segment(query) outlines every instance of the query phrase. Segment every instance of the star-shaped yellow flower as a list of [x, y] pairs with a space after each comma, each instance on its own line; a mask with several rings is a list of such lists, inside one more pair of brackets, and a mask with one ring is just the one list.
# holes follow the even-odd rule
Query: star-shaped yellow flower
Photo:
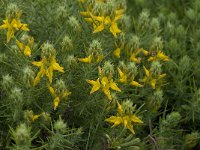
[[165, 77], [167, 75], [165, 74], [161, 74], [156, 77], [153, 77], [152, 73], [148, 72], [150, 71], [145, 68], [147, 67], [144, 67], [145, 75], [145, 76], [142, 80], [142, 82], [149, 84], [150, 84], [150, 85], [154, 90], [156, 87], [157, 81]]
[[36, 62], [37, 61], [32, 62], [32, 64], [40, 68], [40, 70], [37, 75], [34, 81], [34, 86], [35, 86], [40, 82], [41, 76], [42, 78], [45, 74], [49, 79], [49, 82], [52, 83], [53, 75], [53, 71], [56, 70], [60, 72], [64, 73], [64, 68], [59, 65], [56, 61], [55, 57], [50, 57], [52, 58], [48, 59], [44, 57], [44, 58], [41, 59], [43, 60]]
[[49, 85], [48, 86], [50, 92], [54, 98], [54, 110], [56, 110], [59, 104], [61, 99], [66, 97], [70, 95], [72, 93], [68, 91], [67, 90], [62, 92], [63, 93], [59, 93], [55, 90], [54, 89], [54, 88]]
[[156, 54], [155, 56], [152, 56], [148, 58], [148, 61], [161, 61], [159, 60], [165, 61], [169, 61], [169, 57], [165, 55], [162, 51], [159, 50]]
[[121, 92], [121, 91], [117, 85], [113, 80], [114, 79], [109, 79], [108, 77], [104, 76], [100, 81], [99, 77], [96, 81], [92, 80], [86, 80], [87, 82], [93, 86], [91, 92], [90, 90], [90, 94], [91, 94], [97, 91], [101, 88], [102, 90], [109, 100], [112, 100], [111, 93], [110, 94], [110, 89], [120, 92]]
[[136, 115], [132, 114], [124, 114], [122, 106], [118, 103], [118, 114], [116, 116], [112, 116], [106, 119], [105, 120], [105, 121], [113, 124], [113, 127], [118, 126], [118, 125], [123, 124], [125, 128], [129, 129], [134, 135], [135, 133], [135, 132], [133, 128], [133, 124], [138, 123], [143, 123]]
[[100, 32], [104, 30], [106, 26], [109, 26], [109, 29], [111, 33], [112, 33], [115, 38], [117, 37], [117, 34], [123, 32], [118, 28], [117, 21], [123, 16], [124, 10], [122, 9], [120, 9], [115, 11], [115, 15], [114, 19], [110, 19], [112, 18], [109, 16], [97, 16], [93, 15], [90, 11], [85, 12], [81, 12], [82, 15], [86, 17], [85, 19], [88, 23], [89, 22], [93, 24], [94, 31], [92, 32], [95, 33]]
[[12, 19], [11, 21], [8, 19], [5, 20], [3, 20], [3, 22], [4, 24], [0, 26], [0, 29], [7, 29], [7, 44], [11, 39], [12, 38], [13, 38], [16, 31], [21, 30], [25, 31], [29, 31], [28, 26], [27, 28], [27, 24], [20, 23], [22, 22], [18, 19]]
[[128, 83], [130, 81], [130, 85], [138, 87], [143, 87], [143, 84], [142, 86], [139, 82], [132, 80], [131, 81], [129, 80], [128, 82], [128, 76], [125, 74], [127, 73], [125, 73], [119, 68], [118, 67], [118, 72], [120, 77], [119, 81], [122, 83]]
[[91, 54], [87, 57], [83, 58], [78, 58], [78, 59], [80, 62], [89, 63], [89, 64], [95, 62], [99, 62], [103, 60], [103, 55], [99, 55], [95, 56]]
[[29, 56], [30, 58], [31, 54], [31, 47], [33, 46], [34, 40], [35, 39], [31, 38], [28, 40], [28, 44], [26, 45], [18, 40], [16, 40], [16, 44], [21, 52], [22, 50], [25, 56]]

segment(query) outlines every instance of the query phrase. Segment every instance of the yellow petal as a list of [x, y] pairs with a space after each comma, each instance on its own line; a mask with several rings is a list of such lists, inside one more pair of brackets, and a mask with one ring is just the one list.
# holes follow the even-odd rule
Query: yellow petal
[[54, 110], [56, 110], [60, 102], [60, 98], [58, 97], [57, 96], [54, 100]]
[[89, 57], [83, 58], [79, 58], [77, 59], [81, 62], [87, 63], [91, 63], [92, 61], [92, 55], [87, 56]]
[[85, 21], [92, 23], [94, 22], [92, 18], [84, 18]]
[[136, 58], [135, 53], [133, 53], [130, 58], [130, 61], [137, 63], [141, 63], [140, 62], [139, 58]]
[[72, 92], [65, 91], [62, 96], [62, 98], [69, 96], [71, 93]]
[[14, 36], [14, 30], [12, 28], [8, 28], [7, 35], [7, 44]]
[[163, 52], [159, 51], [158, 52], [157, 57], [164, 61], [169, 61], [169, 57], [164, 54]]
[[165, 74], [160, 74], [158, 77], [158, 79], [161, 79], [165, 77], [167, 75]]
[[150, 75], [149, 71], [147, 70], [145, 66], [142, 68], [144, 68], [145, 74], [148, 78]]
[[108, 83], [107, 85], [105, 85], [102, 89], [104, 93], [110, 101], [111, 99], [112, 101], [112, 97], [110, 91]]
[[50, 92], [53, 96], [56, 96], [55, 91], [53, 88], [54, 87], [51, 87], [48, 83], [48, 88]]
[[150, 86], [151, 85], [153, 89], [155, 89], [156, 83], [156, 79], [152, 79], [150, 82]]
[[122, 32], [118, 27], [117, 23], [116, 22], [112, 22], [111, 26], [110, 27], [110, 32], [114, 35], [115, 39], [117, 37], [117, 33], [121, 33]]
[[111, 89], [115, 90], [116, 91], [121, 92], [121, 90], [120, 90], [115, 82], [114, 83], [112, 79], [110, 82], [110, 85]]
[[104, 30], [104, 24], [102, 23], [94, 29], [93, 33], [102, 32], [100, 31]]
[[16, 40], [16, 44], [20, 50], [24, 50], [24, 44], [22, 43], [18, 40]]
[[53, 71], [54, 70], [56, 70], [60, 72], [64, 73], [64, 68], [59, 65], [59, 64], [55, 62], [55, 63], [52, 64]]
[[104, 57], [102, 56], [104, 55], [98, 55], [96, 61], [97, 62], [98, 62], [102, 61]]
[[133, 128], [133, 125], [130, 123], [128, 123], [126, 127], [128, 128], [126, 129], [128, 129], [133, 133], [131, 134], [135, 134], [135, 132]]
[[152, 56], [148, 58], [148, 61], [156, 61], [157, 60], [156, 57], [152, 57]]
[[9, 25], [8, 19], [4, 20], [3, 19], [4, 24], [0, 26], [0, 29], [7, 29]]
[[107, 16], [104, 21], [105, 26], [106, 25], [111, 23], [111, 20], [109, 16]]
[[28, 29], [27, 24], [22, 24], [21, 28], [20, 29], [24, 31], [29, 31], [29, 27]]
[[130, 85], [132, 85], [138, 87], [142, 87], [144, 86], [139, 83], [135, 81], [131, 81]]
[[118, 72], [120, 77], [120, 80], [118, 80], [122, 83], [127, 83], [127, 78], [126, 74], [125, 74], [121, 71], [122, 70], [118, 68]]
[[51, 66], [45, 71], [46, 73], [47, 78], [48, 77], [50, 83], [52, 83], [53, 77], [53, 67]]
[[39, 67], [41, 67], [43, 65], [43, 61], [42, 60], [40, 61], [37, 62], [37, 61], [32, 62], [33, 65]]
[[33, 115], [32, 120], [33, 121], [37, 120], [41, 115]]
[[108, 85], [108, 81], [109, 82], [107, 77], [105, 76], [104, 76], [101, 81], [102, 85], [104, 86]]
[[117, 101], [118, 108], [117, 109], [119, 113], [122, 113], [123, 112], [122, 105]]
[[146, 56], [150, 53], [148, 51], [143, 49], [142, 51], [145, 56]]
[[113, 54], [116, 58], [120, 58], [120, 54], [121, 52], [120, 48], [117, 48], [113, 53]]
[[102, 75], [102, 71], [101, 67], [98, 66], [98, 73], [100, 77]]
[[31, 54], [31, 50], [29, 46], [25, 46], [24, 55], [29, 56], [30, 58]]
[[41, 68], [34, 80], [34, 86], [35, 86], [40, 82], [40, 78], [45, 74], [45, 70], [42, 68]]
[[97, 21], [102, 22], [103, 22], [105, 18], [102, 16], [93, 16], [92, 18]]
[[137, 117], [138, 116], [132, 115], [131, 114], [130, 118], [132, 122], [138, 123], [142, 123], [144, 122]]
[[88, 12], [80, 12], [81, 15], [85, 16], [89, 16], [91, 14]]
[[110, 118], [105, 119], [105, 121], [110, 123], [114, 123], [113, 127], [116, 126], [117, 126], [123, 122], [122, 118], [120, 117], [115, 116], [111, 116]]
[[96, 81], [92, 80], [86, 80], [89, 84], [93, 85], [92, 90], [91, 88], [90, 94], [91, 94], [99, 90], [101, 86], [99, 79], [99, 77]]

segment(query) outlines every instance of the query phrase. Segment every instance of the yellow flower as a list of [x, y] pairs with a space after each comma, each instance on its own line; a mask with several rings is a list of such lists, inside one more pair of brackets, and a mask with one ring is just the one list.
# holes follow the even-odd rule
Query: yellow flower
[[116, 58], [120, 58], [121, 49], [120, 48], [116, 48], [118, 49], [114, 50], [113, 54]]
[[80, 62], [89, 63], [89, 64], [93, 62], [99, 62], [103, 60], [103, 55], [101, 55], [93, 56], [92, 54], [87, 57], [83, 58], [78, 58], [78, 59]]
[[[118, 68], [118, 72], [120, 77], [119, 81], [122, 83], [127, 83], [128, 81], [128, 77], [127, 77], [126, 73], [122, 72], [122, 70]], [[144, 86], [139, 83], [140, 82], [135, 81], [131, 81], [130, 84], [130, 85], [138, 87], [142, 87]]]
[[115, 38], [117, 37], [117, 34], [123, 32], [118, 28], [117, 21], [123, 16], [124, 10], [122, 9], [115, 11], [115, 15], [114, 19], [110, 19], [112, 18], [109, 16], [95, 16], [89, 11], [85, 12], [81, 12], [82, 15], [87, 17], [84, 19], [88, 22], [89, 22], [93, 23], [93, 27], [94, 29], [93, 33], [95, 33], [103, 31], [108, 24], [109, 28], [109, 29], [111, 33], [112, 33]]
[[33, 38], [30, 38], [27, 45], [24, 44], [18, 40], [16, 40], [16, 44], [20, 50], [21, 52], [22, 50], [25, 56], [29, 56], [30, 58], [31, 54], [31, 47], [33, 46], [34, 40]]
[[101, 86], [99, 79], [99, 77], [96, 81], [92, 80], [86, 80], [87, 82], [93, 86], [90, 92], [90, 94], [91, 94], [99, 90]]
[[32, 64], [40, 68], [40, 70], [37, 75], [34, 81], [34, 86], [35, 86], [40, 82], [41, 76], [42, 78], [45, 74], [49, 79], [49, 82], [52, 83], [53, 73], [54, 70], [56, 70], [60, 72], [64, 73], [64, 68], [59, 65], [56, 61], [55, 57], [53, 57], [49, 59], [48, 59], [44, 57], [41, 61], [37, 62], [36, 61], [32, 62]]
[[118, 72], [120, 77], [119, 81], [122, 83], [127, 83], [127, 75], [126, 74], [122, 72], [120, 68], [118, 68]]
[[117, 47], [116, 50], [113, 51], [113, 55], [117, 58], [120, 58], [121, 52], [121, 50], [124, 46], [123, 42], [119, 47], [116, 42], [115, 45]]
[[49, 85], [48, 84], [48, 88], [50, 92], [54, 98], [54, 110], [56, 110], [60, 102], [60, 99], [63, 98], [67, 97], [68, 96], [72, 93], [67, 91], [67, 90], [61, 93], [57, 93], [55, 89], [54, 91], [54, 88]]
[[135, 133], [135, 132], [133, 128], [133, 124], [138, 123], [143, 123], [136, 115], [132, 114], [125, 114], [123, 113], [123, 109], [121, 105], [118, 102], [118, 112], [117, 116], [112, 116], [104, 120], [107, 122], [112, 123], [113, 123], [113, 127], [117, 126], [121, 124], [123, 124], [125, 128], [129, 129], [134, 135]]
[[137, 49], [131, 54], [130, 59], [130, 61], [137, 63], [140, 63], [141, 61], [142, 60], [138, 57], [137, 56], [141, 51], [141, 49]]
[[165, 77], [166, 75], [167, 74], [162, 74], [158, 75], [158, 77], [157, 78], [153, 78], [152, 73], [148, 72], [150, 71], [145, 68], [147, 67], [144, 67], [145, 75], [145, 76], [142, 80], [142, 82], [150, 84], [150, 85], [154, 90], [156, 87], [157, 81]]
[[118, 88], [117, 84], [112, 80], [114, 79], [109, 79], [105, 76], [101, 79], [101, 83], [99, 77], [96, 81], [92, 80], [86, 80], [87, 82], [93, 86], [91, 91], [90, 94], [91, 94], [97, 91], [101, 88], [102, 90], [109, 100], [111, 100], [112, 99], [110, 91], [110, 88], [113, 90], [120, 92], [122, 91]]
[[13, 38], [16, 31], [21, 30], [25, 31], [29, 31], [28, 26], [27, 28], [27, 24], [22, 24], [20, 20], [18, 19], [14, 19], [11, 21], [10, 22], [7, 18], [6, 20], [3, 20], [3, 22], [4, 24], [0, 26], [0, 29], [7, 29], [7, 44], [11, 39], [12, 38]]
[[32, 119], [33, 122], [38, 119], [41, 115], [42, 114], [37, 114], [39, 115], [33, 115], [31, 119]]
[[92, 61], [92, 55], [87, 56], [89, 57], [83, 58], [79, 58], [77, 59], [81, 62], [87, 63], [91, 63]]
[[149, 57], [148, 61], [159, 61], [160, 60], [165, 61], [169, 61], [169, 57], [165, 55], [162, 51], [159, 50], [156, 54], [157, 55]]
[[142, 87], [144, 86], [140, 84], [140, 83], [136, 81], [132, 81], [131, 80], [130, 85], [138, 87]]

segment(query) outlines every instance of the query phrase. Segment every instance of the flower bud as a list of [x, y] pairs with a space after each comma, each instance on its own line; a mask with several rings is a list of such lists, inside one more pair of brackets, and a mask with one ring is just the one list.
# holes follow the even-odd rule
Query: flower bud
[[59, 117], [59, 121], [58, 119], [54, 124], [54, 128], [56, 131], [57, 132], [64, 133], [67, 128], [67, 126], [61, 118], [62, 117]]
[[57, 80], [56, 79], [56, 83], [55, 86], [54, 86], [57, 92], [55, 93], [64, 93], [67, 89], [67, 88], [63, 80], [61, 79]]
[[138, 22], [138, 29], [141, 31], [147, 29], [147, 28], [149, 25], [149, 17], [150, 15], [148, 11], [142, 11], [139, 17]]
[[160, 29], [160, 23], [158, 19], [159, 18], [153, 18], [150, 23], [150, 27], [154, 32], [158, 33]]
[[6, 13], [6, 17], [11, 20], [14, 19], [19, 19], [22, 13], [22, 12], [18, 7], [16, 4], [12, 3], [11, 3], [7, 6]]
[[163, 101], [163, 91], [161, 90], [157, 90], [154, 92], [149, 97], [148, 95], [148, 100], [147, 104], [150, 110], [154, 111], [153, 112], [158, 110], [160, 107]]
[[131, 35], [131, 36], [128, 41], [128, 47], [126, 48], [133, 50], [138, 49], [140, 46], [140, 41], [139, 37], [135, 35]]
[[112, 64], [108, 61], [107, 60], [104, 64], [104, 65], [102, 69], [102, 76], [105, 76], [112, 77], [114, 73], [114, 68], [113, 64]]
[[18, 105], [19, 104], [20, 105], [23, 101], [23, 94], [21, 90], [22, 89], [20, 89], [16, 87], [15, 86], [12, 90], [11, 88], [10, 99], [13, 100], [14, 103]]
[[137, 105], [133, 105], [133, 102], [129, 99], [126, 100], [122, 102], [123, 113], [128, 114], [133, 114], [134, 110], [135, 112], [136, 106]]
[[102, 55], [102, 46], [101, 42], [98, 41], [98, 40], [94, 40], [90, 43], [88, 51], [88, 54], [101, 55]]
[[153, 50], [162, 50], [163, 48], [163, 41], [161, 37], [155, 37], [152, 42], [151, 47], [150, 49]]
[[51, 118], [49, 113], [43, 112], [41, 115], [42, 118], [44, 123], [50, 123], [51, 122]]
[[123, 15], [121, 19], [120, 18], [119, 23], [123, 26], [121, 27], [127, 31], [131, 28], [131, 20], [130, 16], [127, 15]]
[[15, 132], [14, 130], [11, 130], [12, 137], [15, 142], [16, 145], [22, 145], [20, 146], [27, 145], [31, 146], [31, 128], [26, 125], [27, 124], [22, 123], [16, 128]]
[[158, 75], [162, 73], [162, 65], [159, 61], [156, 61], [152, 62], [150, 70], [151, 73], [152, 71], [154, 75]]
[[137, 69], [138, 69], [136, 65], [137, 64], [133, 62], [129, 62], [127, 65], [126, 69], [129, 77], [130, 77], [130, 80], [134, 80], [135, 77], [138, 73]]
[[48, 42], [47, 42], [43, 44], [42, 47], [42, 57], [51, 58], [49, 57], [55, 56], [56, 52], [56, 50], [55, 50], [53, 45]]
[[11, 88], [14, 84], [12, 76], [11, 77], [8, 73], [7, 75], [3, 75], [2, 78], [3, 79], [2, 82], [2, 86], [4, 90], [7, 90]]
[[73, 67], [77, 66], [78, 62], [77, 64], [77, 59], [73, 56], [75, 55], [71, 55], [67, 56], [67, 58], [65, 60], [65, 61], [67, 68], [75, 68]]
[[160, 127], [164, 129], [165, 128], [173, 128], [177, 126], [180, 121], [181, 117], [180, 113], [178, 112], [171, 112], [171, 113], [167, 115], [166, 119], [161, 121]]
[[73, 50], [73, 43], [69, 36], [66, 35], [66, 37], [65, 35], [61, 43], [62, 49], [64, 51], [68, 52], [72, 50]]
[[81, 32], [81, 28], [82, 29], [80, 24], [78, 20], [76, 20], [78, 19], [73, 16], [72, 16], [70, 17], [69, 18], [68, 22], [72, 29], [77, 32]]
[[28, 66], [26, 66], [23, 70], [23, 80], [25, 84], [29, 87], [33, 85], [33, 83], [35, 75], [34, 71]]

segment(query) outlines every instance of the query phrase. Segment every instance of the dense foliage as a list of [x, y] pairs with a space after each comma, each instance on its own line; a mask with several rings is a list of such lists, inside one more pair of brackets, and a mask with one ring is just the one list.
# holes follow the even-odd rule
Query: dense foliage
[[36, 150], [44, 149], [49, 150], [111, 150], [120, 149], [125, 150], [152, 149], [159, 150], [200, 149], [200, 88], [200, 58], [200, 30], [199, 26], [200, 20], [200, 0], [175, 0], [83, 0], [0, 0], [0, 149], [25, 150], [31, 149]]

